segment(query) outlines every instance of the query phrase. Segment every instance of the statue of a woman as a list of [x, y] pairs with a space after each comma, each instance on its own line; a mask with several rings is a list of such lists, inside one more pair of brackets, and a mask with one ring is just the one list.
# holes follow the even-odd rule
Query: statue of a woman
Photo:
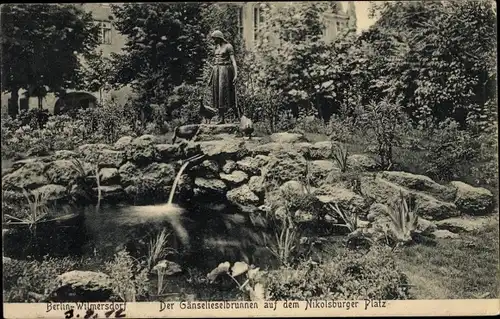
[[225, 114], [228, 109], [236, 110], [236, 94], [235, 85], [238, 73], [235, 59], [233, 46], [225, 39], [221, 31], [216, 30], [210, 35], [216, 44], [215, 53], [215, 60], [211, 76], [209, 82], [209, 87], [211, 84], [213, 107], [219, 112], [220, 124], [225, 122]]

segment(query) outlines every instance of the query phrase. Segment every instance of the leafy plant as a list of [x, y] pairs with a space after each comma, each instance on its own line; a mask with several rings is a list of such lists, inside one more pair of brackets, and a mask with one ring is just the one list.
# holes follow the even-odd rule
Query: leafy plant
[[170, 233], [168, 233], [166, 228], [163, 228], [156, 236], [151, 238], [148, 245], [147, 264], [147, 268], [150, 269], [161, 260], [170, 254], [176, 252], [175, 250], [168, 246], [168, 240], [170, 236]]
[[348, 168], [348, 156], [349, 156], [347, 148], [345, 145], [333, 142], [332, 143], [332, 156], [340, 169], [342, 173], [346, 172]]
[[13, 224], [23, 224], [28, 225], [30, 229], [34, 228], [37, 224], [43, 220], [48, 216], [50, 212], [48, 206], [48, 193], [42, 192], [29, 193], [23, 188], [23, 193], [26, 199], [28, 208], [27, 211], [23, 210], [24, 216], [20, 218], [10, 215], [6, 214], [5, 216], [15, 221], [9, 223]]
[[110, 277], [114, 292], [120, 297], [122, 301], [131, 302], [135, 302], [138, 296], [142, 295], [147, 292], [148, 273], [148, 269], [140, 267], [130, 255], [127, 251], [123, 250], [115, 254], [113, 261], [105, 263], [105, 271]]
[[265, 282], [270, 300], [304, 300], [317, 299], [324, 300], [328, 299], [345, 300], [376, 299], [390, 300], [410, 298], [408, 279], [399, 268], [392, 254], [383, 248], [374, 248], [366, 253], [348, 250], [323, 263], [318, 263], [310, 261], [304, 261], [295, 268], [282, 268], [268, 273]]
[[358, 216], [356, 211], [349, 213], [346, 214], [343, 210], [339, 208], [338, 204], [336, 202], [333, 206], [330, 202], [329, 204], [328, 204], [333, 212], [334, 212], [336, 216], [340, 217], [344, 223], [345, 224], [336, 224], [340, 226], [346, 227], [349, 231], [351, 233], [357, 230], [358, 228]]
[[417, 228], [418, 224], [418, 217], [414, 203], [401, 192], [399, 196], [389, 207], [388, 216], [390, 219], [390, 232], [392, 239], [396, 242], [396, 246], [407, 243], [412, 242], [412, 235]]
[[[244, 262], [235, 262], [232, 267], [228, 261], [220, 264], [207, 275], [207, 278], [211, 284], [221, 275], [225, 275], [229, 276], [237, 286], [239, 290], [243, 292], [246, 298], [253, 301], [260, 301], [265, 299], [265, 290], [262, 280], [263, 275], [259, 268], [252, 265], [250, 266]], [[242, 280], [237, 280], [243, 276], [241, 275], [245, 275]], [[241, 284], [240, 281], [244, 281]]]
[[275, 219], [274, 228], [274, 240], [272, 245], [267, 247], [270, 252], [283, 264], [287, 264], [291, 263], [292, 258], [296, 258], [295, 254], [298, 247], [298, 242], [300, 238], [300, 234], [297, 230], [297, 227], [291, 216], [290, 211], [288, 207], [284, 207], [285, 216], [280, 216]]

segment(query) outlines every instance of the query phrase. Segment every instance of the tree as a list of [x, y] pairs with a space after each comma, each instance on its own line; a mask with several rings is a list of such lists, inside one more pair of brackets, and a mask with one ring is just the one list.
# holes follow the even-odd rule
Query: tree
[[11, 92], [11, 98], [17, 106], [18, 94], [19, 89], [23, 88], [31, 92], [40, 92], [39, 96], [47, 91], [58, 93], [66, 89], [77, 87], [80, 83], [78, 54], [85, 55], [91, 52], [98, 45], [97, 28], [93, 23], [91, 14], [86, 12], [74, 5], [66, 4], [17, 4], [3, 6], [1, 11], [2, 71], [2, 92]]
[[378, 15], [379, 19], [367, 33], [361, 36], [368, 43], [368, 47], [377, 54], [367, 55], [374, 68], [366, 66], [366, 70], [377, 71], [368, 82], [370, 89], [378, 88], [378, 94], [365, 94], [380, 99], [388, 97], [393, 101], [400, 99], [407, 112], [417, 121], [429, 118], [441, 121], [449, 117], [454, 118], [464, 127], [471, 118], [479, 118], [486, 113], [490, 101], [496, 93], [493, 87], [495, 80], [493, 56], [496, 47], [495, 16], [491, 1], [463, 1], [459, 2], [437, 1], [401, 1], [397, 2], [385, 2], [374, 5], [372, 13]]
[[166, 92], [170, 92], [175, 86], [184, 82], [193, 83], [201, 69], [201, 62], [205, 55], [203, 26], [201, 22], [200, 11], [200, 3], [128, 3], [121, 5], [113, 5], [112, 9], [116, 18], [114, 22], [118, 32], [129, 38], [122, 53], [112, 55], [117, 73], [114, 81], [119, 84], [131, 84], [135, 90], [142, 92], [146, 99], [154, 103], [159, 99], [164, 98]]
[[91, 92], [99, 92], [99, 103], [102, 103], [102, 96], [103, 90], [109, 89], [109, 85], [114, 70], [110, 58], [103, 56], [102, 49], [101, 51], [91, 54], [82, 62], [83, 66], [82, 70], [83, 86], [85, 89]]

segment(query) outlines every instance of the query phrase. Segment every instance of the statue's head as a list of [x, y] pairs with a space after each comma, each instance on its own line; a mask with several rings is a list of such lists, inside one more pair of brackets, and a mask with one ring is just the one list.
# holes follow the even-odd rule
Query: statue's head
[[218, 30], [216, 30], [212, 32], [211, 37], [216, 43], [219, 43], [228, 42], [224, 37], [222, 32]]

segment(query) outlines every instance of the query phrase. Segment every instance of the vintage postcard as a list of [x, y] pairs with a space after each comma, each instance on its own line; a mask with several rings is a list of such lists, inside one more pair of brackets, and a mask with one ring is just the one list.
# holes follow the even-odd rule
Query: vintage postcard
[[198, 2], [3, 4], [0, 8], [1, 35], [1, 103], [3, 310], [5, 318], [83, 318], [295, 317], [499, 315], [500, 307], [498, 176], [497, 44], [496, 3], [488, 0], [434, 1]]

